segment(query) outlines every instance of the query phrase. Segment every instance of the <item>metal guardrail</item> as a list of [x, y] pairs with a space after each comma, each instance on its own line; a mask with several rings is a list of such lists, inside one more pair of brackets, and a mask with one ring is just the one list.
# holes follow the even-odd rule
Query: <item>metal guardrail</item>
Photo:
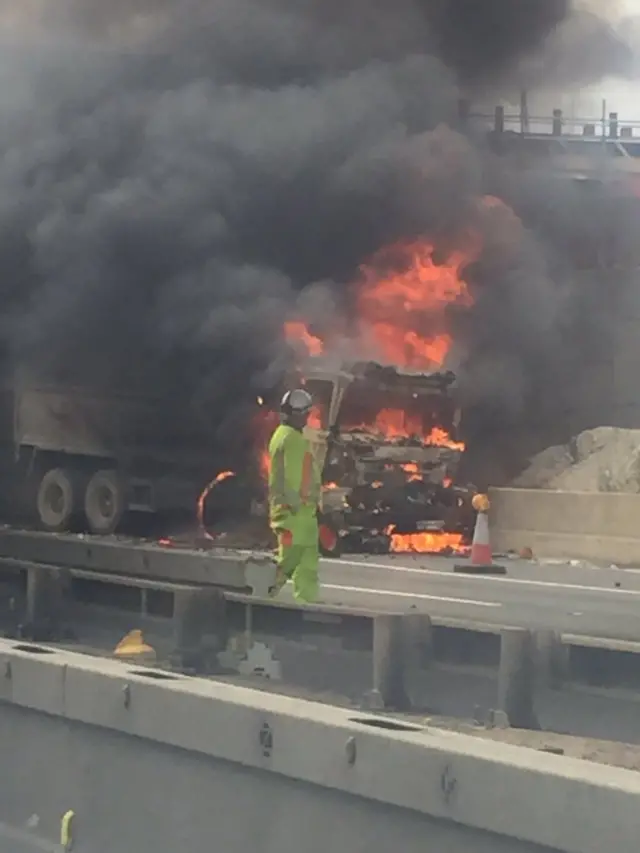
[[459, 106], [459, 118], [464, 123], [468, 121], [480, 123], [486, 127], [491, 126], [494, 131], [498, 133], [509, 131], [525, 136], [538, 136], [559, 137], [563, 136], [614, 140], [640, 138], [640, 120], [621, 117], [617, 111], [608, 110], [603, 100], [601, 113], [597, 116], [578, 116], [557, 107], [547, 114], [530, 114], [526, 100], [522, 101], [518, 111], [500, 104], [495, 106], [492, 112], [474, 110], [467, 101], [461, 100]]
[[339, 652], [361, 652], [371, 656], [371, 694], [377, 707], [402, 706], [408, 693], [405, 677], [410, 681], [417, 670], [432, 665], [488, 667], [500, 674], [512, 652], [504, 651], [520, 643], [520, 655], [530, 660], [536, 674], [536, 683], [556, 687], [572, 681], [603, 687], [629, 685], [640, 690], [640, 642], [590, 637], [547, 630], [531, 631], [516, 625], [484, 623], [412, 612], [398, 612], [320, 604], [302, 607], [285, 599], [272, 600], [212, 587], [177, 583], [79, 568], [62, 569], [58, 566], [0, 557], [0, 577], [13, 578], [24, 598], [14, 615], [15, 635], [42, 642], [64, 636], [66, 626], [74, 622], [73, 608], [92, 607], [128, 619], [132, 628], [154, 619], [171, 638], [167, 663], [174, 668], [201, 671], [212, 666], [212, 652], [218, 663], [242, 673], [279, 676], [281, 671], [272, 647], [282, 640], [319, 648], [329, 646]]
[[218, 549], [208, 550], [178, 546], [169, 547], [153, 542], [132, 542], [71, 535], [53, 535], [45, 533], [0, 529], [0, 560], [11, 560], [43, 565], [62, 570], [84, 570], [97, 572], [105, 576], [125, 576], [159, 582], [191, 584], [266, 594], [275, 572], [272, 559], [266, 554]]

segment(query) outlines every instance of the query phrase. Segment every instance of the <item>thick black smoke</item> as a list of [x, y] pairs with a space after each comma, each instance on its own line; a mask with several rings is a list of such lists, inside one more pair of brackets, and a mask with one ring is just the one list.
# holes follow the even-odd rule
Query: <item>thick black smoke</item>
[[[68, 0], [25, 7], [24, 19], [7, 4], [3, 15], [13, 14], [11, 35], [0, 55], [0, 283], [3, 305], [0, 339], [11, 367], [104, 388], [146, 388], [201, 420], [227, 449], [245, 446], [243, 430], [257, 391], [276, 385], [287, 356], [280, 329], [302, 293], [316, 281], [331, 281], [339, 299], [361, 262], [382, 246], [403, 236], [430, 235], [447, 245], [477, 216], [477, 197], [487, 190], [502, 190], [534, 220], [552, 201], [532, 195], [513, 177], [503, 175], [490, 152], [476, 149], [453, 130], [459, 92], [501, 86], [570, 14], [567, 0], [187, 0], [140, 0], [138, 5]], [[487, 248], [471, 277], [478, 296], [475, 312], [461, 323], [460, 338], [473, 350], [471, 385], [521, 412], [534, 374], [549, 370], [540, 353], [559, 344], [568, 262], [554, 237], [516, 225], [506, 247], [499, 213], [480, 218]], [[555, 219], [564, 223], [566, 199], [555, 205]], [[554, 280], [550, 257], [560, 272]]]
[[492, 0], [480, 3], [468, 0], [424, 0], [424, 10], [430, 26], [431, 44], [447, 65], [454, 69], [459, 79], [468, 84], [486, 82], [487, 78], [507, 72], [526, 56], [539, 48], [550, 33], [570, 15], [570, 0]]

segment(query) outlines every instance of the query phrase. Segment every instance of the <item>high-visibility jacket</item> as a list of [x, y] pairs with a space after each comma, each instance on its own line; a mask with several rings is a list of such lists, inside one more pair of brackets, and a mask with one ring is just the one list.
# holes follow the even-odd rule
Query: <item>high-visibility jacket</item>
[[321, 492], [321, 481], [320, 472], [312, 452], [310, 442], [302, 432], [286, 425], [280, 425], [274, 432], [269, 445], [270, 466], [269, 477], [269, 490], [270, 518], [272, 526], [288, 526], [294, 516], [315, 518]]

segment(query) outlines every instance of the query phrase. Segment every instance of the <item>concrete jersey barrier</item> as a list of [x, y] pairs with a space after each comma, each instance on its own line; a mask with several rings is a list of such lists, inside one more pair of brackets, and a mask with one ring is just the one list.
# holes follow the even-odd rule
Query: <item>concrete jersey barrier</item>
[[426, 839], [453, 853], [534, 853], [534, 847], [568, 853], [637, 853], [637, 813], [640, 806], [640, 775], [627, 771], [497, 743], [204, 679], [183, 677], [72, 653], [0, 640], [0, 822], [24, 824], [35, 815], [39, 833], [51, 835], [62, 815], [74, 810], [74, 851], [101, 849], [111, 853], [204, 849], [203, 843], [231, 853], [319, 852], [357, 842], [348, 832], [368, 833], [367, 850], [383, 853], [400, 846], [408, 853], [423, 851]]
[[545, 490], [500, 488], [490, 490], [492, 546], [496, 551], [517, 550], [530, 546], [536, 556], [564, 557], [616, 563], [621, 565], [640, 564], [640, 494], [565, 492]]

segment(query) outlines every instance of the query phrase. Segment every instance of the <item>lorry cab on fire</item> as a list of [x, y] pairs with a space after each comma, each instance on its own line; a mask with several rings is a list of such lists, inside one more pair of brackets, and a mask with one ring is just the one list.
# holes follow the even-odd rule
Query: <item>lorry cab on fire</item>
[[320, 358], [309, 360], [302, 381], [314, 400], [314, 408], [306, 430], [323, 471], [322, 513], [338, 533], [345, 546], [357, 549], [387, 551], [394, 537], [421, 535], [446, 531], [462, 536], [469, 523], [467, 493], [454, 482], [464, 445], [458, 438], [460, 411], [455, 398], [456, 378], [452, 372], [413, 372], [370, 362], [345, 363], [337, 369]]

